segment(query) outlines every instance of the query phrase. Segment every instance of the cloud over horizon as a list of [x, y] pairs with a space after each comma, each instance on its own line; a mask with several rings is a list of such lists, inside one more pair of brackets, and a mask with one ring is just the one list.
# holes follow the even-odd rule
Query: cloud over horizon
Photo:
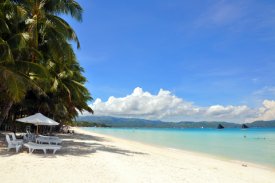
[[264, 100], [261, 108], [257, 109], [254, 109], [244, 105], [235, 106], [231, 105], [226, 106], [220, 105], [213, 105], [205, 107], [195, 105], [191, 102], [187, 101], [172, 94], [170, 91], [161, 89], [155, 96], [139, 87], [136, 87], [131, 94], [124, 97], [117, 98], [112, 96], [105, 102], [98, 98], [91, 106], [95, 112], [95, 115], [113, 116], [120, 117], [129, 117], [168, 121], [185, 121], [189, 120], [194, 121], [219, 121], [219, 120], [239, 123], [246, 122], [250, 122], [256, 120], [268, 120], [275, 119], [275, 101], [269, 100]]
[[257, 120], [270, 120], [275, 119], [275, 101], [273, 100], [264, 100], [262, 104], [264, 105], [258, 109], [257, 113], [257, 117], [252, 119], [250, 119], [254, 121]]

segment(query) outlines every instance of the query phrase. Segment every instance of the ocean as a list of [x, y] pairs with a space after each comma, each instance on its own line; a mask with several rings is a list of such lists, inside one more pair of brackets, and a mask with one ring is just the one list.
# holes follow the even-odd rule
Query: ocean
[[267, 166], [275, 167], [275, 128], [259, 128], [237, 129], [221, 129], [223, 130], [215, 129], [179, 129], [139, 128], [96, 128], [93, 127], [89, 128], [82, 128], [93, 132], [131, 140], [154, 145], [197, 152], [204, 153], [217, 156], [232, 160], [246, 161]]

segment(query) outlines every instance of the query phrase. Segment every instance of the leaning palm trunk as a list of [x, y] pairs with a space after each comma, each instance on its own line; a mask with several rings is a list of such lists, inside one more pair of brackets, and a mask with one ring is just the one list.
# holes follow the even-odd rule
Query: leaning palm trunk
[[2, 109], [0, 115], [0, 127], [8, 115], [9, 112], [13, 104], [13, 101], [9, 100], [11, 101], [3, 102]]

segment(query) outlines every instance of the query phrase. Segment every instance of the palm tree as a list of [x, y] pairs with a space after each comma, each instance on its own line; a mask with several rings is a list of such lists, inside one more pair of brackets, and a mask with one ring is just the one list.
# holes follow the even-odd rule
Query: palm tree
[[[25, 21], [26, 24], [25, 29], [29, 33], [30, 37], [30, 47], [54, 56], [62, 56], [63, 54], [68, 52], [68, 41], [72, 40], [76, 42], [79, 49], [80, 45], [79, 41], [74, 31], [66, 21], [58, 16], [58, 14], [70, 14], [74, 18], [78, 20], [82, 20], [82, 9], [78, 3], [73, 0], [22, 0], [17, 2], [21, 6], [27, 11], [27, 17]], [[31, 56], [32, 62], [41, 62], [41, 60], [37, 60], [36, 56], [32, 52]]]
[[[88, 90], [85, 88], [84, 83], [86, 82], [86, 78], [82, 74], [83, 70], [76, 61], [74, 64], [57, 64], [51, 67], [50, 71], [53, 77], [52, 85], [51, 90], [53, 96], [57, 98], [55, 104], [59, 105], [58, 109], [64, 118], [67, 116], [70, 120], [71, 119], [76, 116], [77, 116], [78, 112], [87, 111], [93, 113], [93, 110], [87, 105], [87, 101], [92, 99]], [[62, 104], [62, 107], [59, 106]]]
[[[36, 107], [51, 115], [55, 116], [61, 120], [70, 120], [78, 114], [77, 110], [81, 111], [86, 110], [93, 113], [91, 108], [87, 105], [87, 101], [92, 99], [89, 92], [84, 86], [86, 80], [82, 74], [83, 70], [79, 65], [69, 41], [75, 41], [78, 49], [80, 45], [79, 41], [74, 31], [66, 21], [58, 16], [61, 14], [69, 14], [78, 21], [82, 21], [82, 9], [76, 1], [71, 0], [0, 0], [0, 22], [3, 26], [0, 27], [0, 49], [2, 54], [0, 56], [0, 77], [4, 79], [0, 86], [0, 96], [7, 95], [8, 100], [0, 101], [0, 126], [13, 104], [27, 113], [31, 110], [31, 107]], [[25, 100], [35, 100], [37, 105], [27, 107]], [[29, 95], [32, 93], [36, 95]]]
[[43, 66], [29, 62], [24, 60], [26, 53], [28, 49], [28, 34], [21, 29], [21, 25], [23, 21], [26, 16], [26, 11], [21, 7], [16, 4], [12, 3], [12, 1], [7, 0], [5, 1], [1, 1], [0, 6], [0, 20], [1, 24], [0, 35], [0, 49], [2, 54], [0, 56], [0, 76], [1, 80], [0, 87], [0, 93], [1, 97], [0, 106], [0, 126], [6, 117], [13, 103], [18, 102], [23, 99], [28, 89], [32, 87], [39, 88], [31, 77], [40, 76], [45, 77], [46, 70]]
[[[33, 13], [29, 15], [29, 22], [28, 26], [32, 36], [34, 48], [38, 48], [42, 53], [45, 52], [45, 56], [44, 63], [48, 68], [51, 73], [51, 90], [47, 93], [53, 97], [51, 97], [52, 101], [56, 97], [54, 103], [58, 108], [54, 113], [64, 119], [70, 119], [78, 114], [76, 110], [77, 109], [81, 111], [85, 109], [90, 112], [92, 111], [86, 102], [92, 99], [87, 89], [83, 86], [86, 81], [81, 72], [83, 71], [81, 67], [73, 67], [73, 65], [78, 65], [72, 48], [68, 41], [72, 40], [76, 42], [78, 49], [80, 45], [79, 41], [74, 31], [66, 21], [55, 15], [62, 13], [70, 14], [74, 18], [81, 21], [82, 17], [82, 9], [79, 4], [72, 0], [62, 1], [50, 0], [48, 1], [35, 1], [35, 3], [26, 4], [25, 7], [28, 11]], [[82, 77], [80, 81], [76, 80], [81, 77]], [[36, 40], [40, 40], [38, 45]], [[55, 107], [51, 107], [50, 109], [55, 109]]]

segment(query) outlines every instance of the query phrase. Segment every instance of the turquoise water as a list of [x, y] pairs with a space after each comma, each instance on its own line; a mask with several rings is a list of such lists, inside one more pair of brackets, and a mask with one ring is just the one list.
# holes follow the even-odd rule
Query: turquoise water
[[225, 129], [221, 130], [215, 129], [159, 129], [125, 128], [83, 128], [83, 129], [94, 132], [131, 140], [173, 148], [193, 151], [205, 153], [231, 159], [251, 162], [275, 167], [275, 128], [260, 128], [238, 129]]

